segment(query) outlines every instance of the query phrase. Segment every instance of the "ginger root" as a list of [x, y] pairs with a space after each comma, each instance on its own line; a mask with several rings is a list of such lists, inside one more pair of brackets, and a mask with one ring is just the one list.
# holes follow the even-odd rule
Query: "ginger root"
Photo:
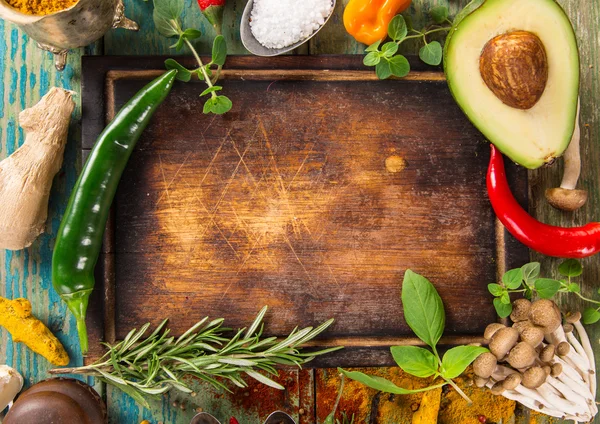
[[61, 366], [66, 366], [69, 362], [69, 357], [62, 344], [43, 323], [31, 314], [31, 303], [26, 299], [20, 298], [11, 300], [0, 297], [0, 325], [10, 332], [14, 342], [22, 342], [33, 351], [41, 355], [54, 365]]
[[422, 398], [419, 408], [413, 415], [412, 420], [412, 424], [433, 424], [437, 423], [441, 400], [442, 388], [441, 387], [424, 392]]
[[28, 247], [43, 232], [47, 217], [48, 201], [53, 179], [62, 166], [63, 157], [71, 115], [75, 105], [72, 99], [72, 92], [54, 87], [33, 107], [23, 110], [19, 115], [19, 122], [26, 134], [25, 143], [11, 155], [0, 162], [0, 236], [0, 248], [18, 250]]

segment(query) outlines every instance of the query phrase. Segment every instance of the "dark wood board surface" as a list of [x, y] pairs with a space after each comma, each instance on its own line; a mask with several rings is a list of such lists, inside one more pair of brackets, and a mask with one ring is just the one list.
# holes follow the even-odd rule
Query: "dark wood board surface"
[[[497, 246], [494, 216], [486, 196], [485, 179], [489, 147], [455, 105], [440, 72], [413, 72], [411, 79], [375, 82], [356, 57], [307, 58], [298, 56], [267, 62], [258, 58], [231, 58], [225, 76], [224, 91], [234, 102], [233, 110], [220, 118], [202, 114], [201, 82], [177, 83], [140, 140], [119, 186], [98, 281], [106, 283], [89, 318], [92, 338], [121, 338], [132, 328], [169, 317], [175, 333], [180, 333], [204, 316], [225, 317], [227, 325], [235, 328], [248, 325], [262, 305], [268, 305], [267, 334], [283, 335], [298, 325], [315, 325], [333, 316], [337, 322], [323, 337], [322, 344], [340, 343], [352, 348], [322, 361], [322, 365], [384, 365], [390, 358], [366, 347], [415, 342], [401, 314], [400, 289], [403, 274], [408, 267], [432, 280], [444, 300], [447, 316], [447, 344], [464, 337], [474, 342], [495, 316], [486, 286], [495, 280], [499, 264], [519, 265], [527, 261], [527, 252], [506, 236], [506, 245]], [[160, 70], [161, 58], [85, 58], [83, 62], [83, 148], [89, 150], [107, 119]], [[522, 201], [527, 191], [525, 174], [510, 167], [514, 190]], [[395, 170], [398, 160], [406, 166]]]

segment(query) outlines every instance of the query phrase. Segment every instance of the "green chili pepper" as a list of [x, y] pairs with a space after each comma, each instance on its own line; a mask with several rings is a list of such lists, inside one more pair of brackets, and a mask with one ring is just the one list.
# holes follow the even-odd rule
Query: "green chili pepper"
[[176, 70], [171, 70], [147, 85], [125, 104], [99, 137], [75, 185], [59, 229], [53, 253], [52, 274], [53, 287], [67, 305], [76, 319], [82, 353], [86, 354], [88, 349], [87, 330], [85, 320], [89, 297], [94, 287], [94, 269], [101, 249], [103, 236], [111, 205], [123, 172], [138, 139], [150, 120], [154, 112], [170, 91], [175, 80]]

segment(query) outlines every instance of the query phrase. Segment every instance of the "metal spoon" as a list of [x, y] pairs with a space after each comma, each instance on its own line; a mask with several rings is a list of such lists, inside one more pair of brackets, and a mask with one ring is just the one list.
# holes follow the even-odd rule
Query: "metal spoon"
[[205, 412], [201, 412], [194, 416], [190, 424], [221, 424], [215, 417], [210, 414]]
[[[276, 411], [269, 415], [266, 420], [264, 424], [296, 424], [296, 422], [287, 414], [281, 411]], [[190, 424], [221, 424], [215, 417], [210, 414], [205, 412], [202, 412], [194, 416]]]
[[314, 32], [310, 36], [291, 45], [280, 49], [274, 48], [267, 48], [258, 42], [252, 33], [250, 26], [250, 17], [254, 2], [254, 0], [248, 0], [242, 16], [240, 28], [241, 41], [246, 49], [255, 55], [267, 57], [280, 55], [296, 48], [306, 42], [320, 31], [325, 26], [332, 15], [336, 4], [336, 0], [332, 0], [333, 5], [332, 6], [331, 12], [323, 24]]

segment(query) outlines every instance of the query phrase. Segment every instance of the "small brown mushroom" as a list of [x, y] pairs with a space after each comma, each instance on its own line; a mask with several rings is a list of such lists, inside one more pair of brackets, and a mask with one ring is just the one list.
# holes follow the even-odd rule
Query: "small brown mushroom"
[[497, 395], [501, 395], [505, 390], [504, 386], [503, 388], [503, 383], [502, 381], [498, 381], [492, 386], [490, 390], [491, 390], [492, 394]]
[[544, 371], [547, 377], [548, 376], [551, 374], [551, 367], [549, 365], [546, 365], [542, 366], [542, 368]]
[[569, 323], [567, 323], [563, 325], [563, 329], [565, 333], [572, 333], [574, 329], [574, 326], [571, 324]]
[[526, 299], [522, 298], [514, 301], [513, 304], [513, 310], [510, 315], [510, 319], [514, 322], [519, 322], [527, 320], [531, 306], [531, 302]]
[[540, 345], [544, 338], [544, 334], [543, 330], [539, 327], [533, 326], [529, 326], [524, 328], [520, 335], [522, 341], [529, 343], [534, 348]]
[[541, 350], [540, 355], [540, 360], [543, 362], [547, 363], [552, 361], [554, 357], [556, 349], [555, 345], [551, 344], [548, 344]]
[[529, 316], [532, 323], [543, 328], [544, 334], [548, 334], [556, 330], [562, 324], [562, 318], [557, 307], [553, 301], [546, 299], [541, 299], [532, 303]]
[[490, 350], [496, 357], [499, 360], [503, 359], [506, 355], [513, 347], [517, 342], [519, 337], [519, 333], [513, 328], [509, 327], [505, 327], [498, 330], [492, 337], [489, 347]]
[[522, 375], [519, 373], [515, 372], [506, 377], [504, 381], [503, 382], [503, 387], [507, 390], [512, 390], [514, 389], [521, 383], [522, 379]]
[[580, 312], [578, 311], [574, 311], [576, 312], [570, 312], [565, 315], [565, 320], [567, 323], [572, 325], [573, 324], [581, 320], [582, 316]]
[[505, 326], [505, 325], [498, 323], [492, 323], [487, 326], [484, 332], [484, 339], [489, 342], [494, 334], [499, 330], [506, 327]]
[[547, 376], [544, 370], [541, 367], [535, 366], [528, 369], [524, 372], [521, 384], [527, 388], [531, 389], [535, 389], [541, 386], [546, 380]]
[[473, 380], [476, 387], [481, 388], [485, 387], [489, 380], [489, 378], [483, 378], [476, 375]]
[[516, 346], [511, 349], [508, 355], [507, 362], [514, 368], [518, 369], [522, 369], [530, 366], [534, 364], [537, 357], [537, 353], [532, 345], [526, 342], [519, 342]]
[[473, 371], [476, 376], [487, 379], [491, 376], [495, 369], [497, 365], [497, 359], [495, 355], [489, 352], [486, 352], [477, 357], [477, 358], [473, 363]]
[[513, 324], [512, 328], [516, 329], [519, 333], [520, 334], [525, 330], [523, 329], [530, 327], [534, 325], [528, 320], [523, 320], [525, 321], [520, 321]]
[[556, 348], [556, 354], [561, 357], [567, 356], [570, 352], [571, 348], [570, 343], [562, 341], [564, 342], [559, 343]]
[[551, 375], [554, 377], [556, 377], [563, 373], [563, 365], [560, 363], [554, 363], [551, 367]]

